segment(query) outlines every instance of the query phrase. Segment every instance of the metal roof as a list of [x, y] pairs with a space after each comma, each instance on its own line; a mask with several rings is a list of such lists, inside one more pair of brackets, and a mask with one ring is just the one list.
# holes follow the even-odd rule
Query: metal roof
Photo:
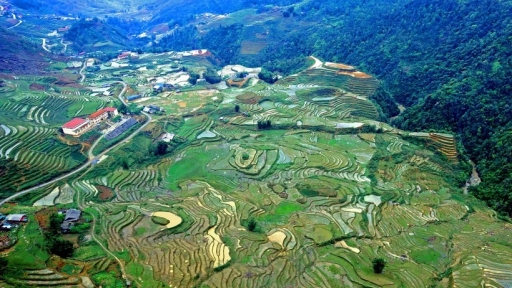
[[8, 214], [6, 218], [7, 221], [16, 221], [18, 222], [26, 220], [26, 215], [24, 214]]
[[73, 129], [78, 127], [86, 123], [87, 121], [85, 119], [79, 118], [75, 118], [70, 121], [66, 123], [62, 126], [62, 128]]
[[75, 221], [79, 220], [81, 213], [81, 211], [76, 209], [68, 209], [66, 213], [66, 215], [64, 221]]

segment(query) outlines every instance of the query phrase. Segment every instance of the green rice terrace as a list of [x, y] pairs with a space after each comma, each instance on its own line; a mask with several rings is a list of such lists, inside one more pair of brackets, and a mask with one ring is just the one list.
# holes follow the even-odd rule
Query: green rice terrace
[[[194, 86], [188, 81], [192, 73], [199, 75], [215, 68], [205, 57], [173, 53], [144, 54], [136, 59], [117, 60], [97, 65], [95, 71], [89, 71], [84, 82], [74, 87], [59, 87], [55, 79], [20, 77], [5, 79], [0, 91], [0, 158], [2, 162], [0, 189], [5, 196], [40, 183], [85, 163], [90, 145], [86, 137], [61, 137], [57, 131], [60, 126], [73, 117], [87, 114], [116, 101], [121, 89], [119, 81], [128, 85], [123, 96], [141, 95], [128, 103], [131, 108], [158, 106], [162, 111], [152, 114], [150, 123], [132, 138], [106, 154], [102, 161], [81, 173], [38, 190], [1, 207], [0, 214], [25, 213], [30, 220], [8, 235], [17, 242], [2, 252], [20, 271], [0, 282], [0, 286], [124, 287], [127, 280], [135, 287], [507, 287], [512, 285], [512, 225], [499, 219], [494, 211], [463, 192], [462, 186], [468, 177], [467, 164], [457, 152], [457, 143], [452, 135], [435, 133], [412, 133], [396, 129], [383, 122], [378, 107], [368, 99], [379, 85], [378, 80], [353, 68], [346, 73], [346, 65], [322, 62], [315, 58], [313, 66], [270, 85], [258, 79], [257, 73], [249, 73], [243, 87], [230, 87], [223, 81], [214, 85], [200, 80]], [[73, 243], [74, 251], [67, 259], [53, 255], [40, 244], [51, 224], [50, 216], [67, 207], [82, 210], [82, 230], [61, 236]], [[374, 273], [371, 261], [382, 257], [386, 263], [383, 273]], [[246, 68], [239, 65], [223, 70], [224, 81]], [[113, 96], [91, 96], [103, 92], [102, 86], [113, 92]], [[157, 83], [172, 84], [170, 89], [154, 88]], [[29, 89], [36, 83], [45, 89]]]

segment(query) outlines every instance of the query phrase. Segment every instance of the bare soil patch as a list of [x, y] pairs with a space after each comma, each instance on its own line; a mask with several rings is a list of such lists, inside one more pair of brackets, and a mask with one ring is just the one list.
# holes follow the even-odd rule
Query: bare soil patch
[[[244, 55], [253, 55], [257, 54], [262, 50], [267, 47], [268, 43], [264, 41], [242, 41], [241, 44], [241, 54]], [[266, 39], [266, 34], [265, 37]]]
[[41, 91], [46, 89], [47, 88], [43, 85], [37, 83], [33, 83], [31, 84], [30, 84], [29, 88], [30, 90]]
[[44, 209], [43, 209], [36, 212], [35, 214], [36, 220], [41, 228], [45, 229], [49, 227], [50, 221], [50, 216], [53, 214], [57, 213], [58, 209], [59, 208], [53, 207], [49, 207]]
[[345, 70], [355, 70], [355, 67], [348, 65], [340, 63], [325, 62], [325, 66], [332, 68], [340, 69]]
[[240, 88], [241, 88], [248, 82], [249, 78], [244, 78], [246, 79], [230, 79], [226, 81], [229, 86], [234, 86]]
[[340, 71], [339, 70], [338, 75], [347, 75], [355, 78], [364, 79], [368, 79], [373, 77], [363, 72], [358, 71], [352, 72]]
[[169, 31], [169, 25], [167, 23], [163, 23], [163, 24], [158, 25], [151, 30], [150, 32], [153, 33], [164, 33]]
[[114, 194], [110, 188], [105, 186], [100, 185], [96, 185], [96, 187], [99, 191], [100, 192], [98, 197], [99, 197], [100, 200], [105, 201], [111, 199], [114, 195]]
[[247, 92], [236, 96], [236, 99], [245, 104], [257, 104], [262, 98], [262, 97], [255, 93], [251, 92]]

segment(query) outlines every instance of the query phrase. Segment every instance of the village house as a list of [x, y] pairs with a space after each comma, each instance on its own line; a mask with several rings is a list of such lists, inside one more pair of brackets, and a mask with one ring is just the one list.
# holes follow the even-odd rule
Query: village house
[[81, 215], [81, 211], [76, 209], [68, 209], [66, 212], [64, 220], [66, 222], [74, 222], [78, 221]]
[[138, 99], [142, 98], [141, 97], [141, 95], [133, 95], [126, 97], [128, 101], [132, 101]]
[[68, 209], [65, 214], [65, 217], [63, 222], [61, 225], [61, 229], [63, 233], [65, 233], [69, 232], [74, 225], [74, 223], [78, 221], [79, 220], [81, 215], [81, 211], [76, 209]]
[[175, 135], [174, 133], [164, 133], [161, 140], [168, 143], [174, 139]]
[[10, 214], [6, 216], [5, 222], [7, 222], [11, 224], [15, 224], [24, 223], [28, 222], [28, 219], [26, 215], [24, 214]]

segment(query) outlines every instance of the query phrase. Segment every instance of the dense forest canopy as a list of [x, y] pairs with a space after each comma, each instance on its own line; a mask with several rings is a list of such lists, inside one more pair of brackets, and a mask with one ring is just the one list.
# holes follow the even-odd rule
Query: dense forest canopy
[[437, 130], [454, 132], [458, 134], [470, 158], [477, 162], [484, 182], [472, 191], [475, 195], [485, 200], [494, 208], [510, 215], [512, 211], [512, 152], [507, 144], [511, 143], [512, 101], [510, 97], [512, 90], [512, 18], [504, 15], [512, 15], [512, 5], [510, 1], [478, 0], [458, 1], [454, 0], [366, 1], [325, 1], [313, 0], [296, 7], [292, 18], [299, 23], [306, 20], [316, 23], [305, 29], [299, 29], [282, 33], [257, 56], [247, 57], [239, 53], [244, 27], [240, 25], [215, 28], [201, 37], [194, 27], [184, 28], [174, 35], [163, 40], [159, 47], [163, 49], [183, 49], [203, 47], [213, 50], [222, 63], [240, 63], [251, 66], [262, 66], [270, 71], [286, 74], [292, 73], [303, 67], [305, 56], [314, 55], [328, 61], [337, 61], [355, 65], [373, 74], [384, 82], [372, 98], [379, 103], [388, 117], [396, 116], [399, 112], [395, 101], [409, 108], [392, 122], [400, 128], [411, 130]]

